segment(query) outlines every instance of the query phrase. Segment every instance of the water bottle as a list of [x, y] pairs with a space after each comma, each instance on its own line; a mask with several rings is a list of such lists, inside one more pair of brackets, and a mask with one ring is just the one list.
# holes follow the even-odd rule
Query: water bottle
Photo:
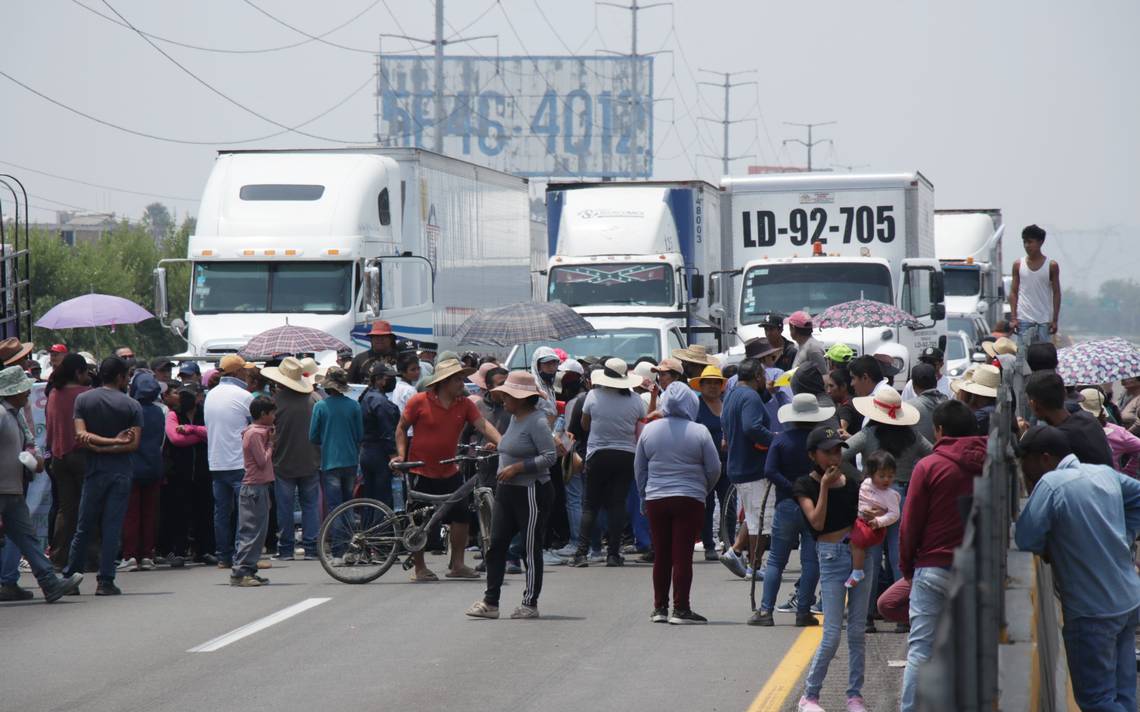
[[392, 492], [394, 507], [396, 511], [404, 511], [404, 483], [403, 478], [398, 477], [394, 477], [392, 483]]

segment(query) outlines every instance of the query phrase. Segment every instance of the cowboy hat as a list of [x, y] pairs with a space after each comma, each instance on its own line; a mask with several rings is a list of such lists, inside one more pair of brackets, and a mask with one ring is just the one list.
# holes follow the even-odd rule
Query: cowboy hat
[[304, 394], [313, 393], [314, 385], [305, 378], [301, 363], [294, 357], [290, 356], [283, 359], [278, 367], [266, 367], [260, 374], [267, 379], [284, 386], [296, 392]]
[[878, 390], [876, 394], [852, 399], [852, 404], [858, 413], [875, 422], [888, 425], [909, 426], [917, 424], [920, 419], [920, 413], [915, 407], [903, 402], [900, 393], [891, 387], [883, 387]]
[[961, 390], [985, 397], [996, 398], [1001, 379], [1000, 371], [998, 367], [987, 364], [981, 364], [974, 368], [968, 376], [951, 383], [951, 390], [955, 393]]
[[326, 392], [331, 391], [337, 392], [343, 395], [347, 393], [350, 389], [347, 373], [344, 369], [338, 366], [330, 366], [325, 373], [322, 382], [322, 387]]
[[707, 349], [704, 345], [696, 344], [682, 349], [675, 349], [671, 352], [671, 356], [682, 361], [704, 365], [718, 365], [717, 361], [708, 355]]
[[746, 358], [763, 358], [772, 354], [779, 353], [781, 349], [774, 347], [768, 339], [764, 337], [756, 337], [745, 342], [745, 354]]
[[982, 350], [993, 359], [1000, 355], [1015, 355], [1018, 351], [1017, 343], [1007, 337], [1003, 336], [991, 342], [987, 341], [982, 343]]
[[817, 423], [826, 421], [832, 418], [836, 411], [836, 407], [821, 407], [817, 397], [809, 393], [800, 393], [793, 397], [792, 402], [780, 407], [777, 415], [780, 423]]
[[533, 375], [525, 371], [511, 371], [503, 385], [491, 390], [491, 394], [498, 394], [502, 396], [507, 396], [517, 399], [524, 399], [543, 395], [537, 384]]
[[389, 322], [384, 320], [380, 320], [373, 322], [371, 329], [367, 335], [368, 337], [385, 335], [394, 336], [394, 333]]
[[425, 389], [429, 388], [455, 375], [461, 375], [464, 379], [476, 372], [476, 369], [464, 367], [458, 359], [455, 358], [441, 359], [436, 365], [433, 373], [423, 384]]
[[35, 381], [29, 378], [20, 366], [10, 366], [0, 371], [0, 397], [9, 397], [21, 394], [30, 391], [35, 383]]
[[635, 373], [629, 373], [628, 365], [624, 360], [616, 357], [606, 360], [603, 368], [593, 371], [591, 381], [596, 386], [605, 386], [619, 389], [639, 387], [643, 379]]
[[693, 378], [689, 380], [689, 385], [696, 390], [700, 389], [702, 381], [707, 380], [719, 380], [721, 389], [723, 391], [727, 382], [723, 375], [722, 371], [716, 366], [706, 366], [699, 377]]
[[21, 343], [16, 337], [11, 337], [0, 341], [0, 360], [6, 366], [14, 364], [24, 360], [31, 352], [34, 348], [33, 342], [27, 342]]

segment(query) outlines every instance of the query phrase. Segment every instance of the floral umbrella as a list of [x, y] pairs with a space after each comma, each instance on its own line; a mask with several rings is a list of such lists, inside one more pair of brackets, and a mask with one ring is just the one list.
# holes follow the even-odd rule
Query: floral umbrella
[[1128, 378], [1140, 377], [1140, 350], [1134, 344], [1117, 337], [1107, 339], [1085, 342], [1059, 350], [1057, 372], [1068, 386], [1085, 385], [1098, 385], [1117, 381]]
[[813, 318], [814, 326], [820, 328], [857, 328], [902, 327], [921, 328], [922, 324], [912, 315], [890, 304], [862, 299], [838, 304], [828, 308]]

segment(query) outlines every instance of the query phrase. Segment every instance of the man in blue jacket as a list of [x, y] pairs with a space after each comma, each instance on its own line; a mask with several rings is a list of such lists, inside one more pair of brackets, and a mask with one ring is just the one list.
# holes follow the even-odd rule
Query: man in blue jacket
[[771, 397], [766, 388], [764, 368], [758, 359], [748, 357], [738, 365], [737, 384], [725, 395], [721, 416], [724, 436], [727, 446], [727, 475], [736, 487], [738, 501], [744, 509], [744, 526], [740, 529], [735, 543], [722, 554], [721, 562], [740, 578], [746, 576], [746, 564], [741, 554], [746, 543], [749, 553], [754, 552], [761, 532], [760, 517], [763, 508], [764, 486], [763, 478], [766, 454], [773, 437], [765, 401]]

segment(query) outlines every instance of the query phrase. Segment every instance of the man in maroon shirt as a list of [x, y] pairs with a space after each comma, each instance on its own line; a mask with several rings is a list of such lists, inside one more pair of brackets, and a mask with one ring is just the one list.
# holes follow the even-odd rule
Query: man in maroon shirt
[[901, 519], [899, 563], [902, 573], [912, 584], [909, 609], [910, 628], [906, 669], [904, 673], [900, 711], [905, 712], [915, 709], [915, 693], [918, 667], [930, 658], [937, 619], [944, 606], [951, 578], [950, 570], [954, 549], [961, 544], [964, 533], [964, 523], [960, 514], [959, 500], [972, 495], [974, 478], [981, 474], [985, 460], [987, 441], [986, 436], [976, 436], [975, 418], [967, 405], [951, 399], [937, 406], [932, 415], [936, 440], [933, 452], [918, 462], [913, 471]]

